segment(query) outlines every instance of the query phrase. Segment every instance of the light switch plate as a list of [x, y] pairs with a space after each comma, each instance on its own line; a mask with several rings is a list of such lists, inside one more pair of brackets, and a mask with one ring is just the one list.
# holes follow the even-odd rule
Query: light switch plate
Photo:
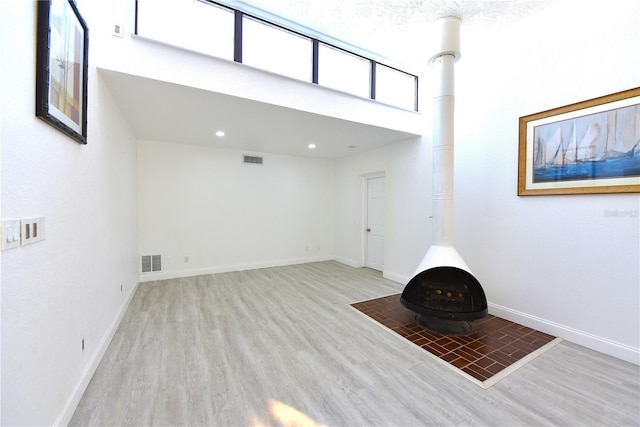
[[20, 229], [20, 219], [6, 219], [2, 220], [1, 235], [1, 245], [2, 251], [19, 247], [21, 242]]

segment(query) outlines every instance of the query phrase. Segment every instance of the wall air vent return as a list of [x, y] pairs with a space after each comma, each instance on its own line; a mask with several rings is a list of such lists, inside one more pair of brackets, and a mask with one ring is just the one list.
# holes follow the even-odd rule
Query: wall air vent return
[[141, 258], [141, 273], [162, 272], [161, 263], [161, 255], [143, 255]]
[[252, 156], [244, 155], [243, 158], [243, 163], [246, 164], [255, 164], [262, 165], [263, 163], [263, 157], [257, 156]]

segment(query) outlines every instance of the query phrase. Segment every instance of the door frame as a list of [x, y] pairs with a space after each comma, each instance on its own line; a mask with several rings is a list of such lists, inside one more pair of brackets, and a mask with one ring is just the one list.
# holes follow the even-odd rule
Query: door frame
[[[367, 267], [368, 247], [368, 238], [366, 229], [368, 220], [368, 186], [369, 180], [379, 178], [385, 178], [385, 199], [384, 203], [385, 233], [385, 241], [386, 243], [387, 232], [386, 234], [387, 228], [386, 224], [387, 216], [387, 184], [385, 171], [379, 171], [361, 175], [362, 189], [362, 215], [361, 226], [361, 267]], [[384, 264], [386, 268], [386, 246], [385, 244], [383, 252]]]

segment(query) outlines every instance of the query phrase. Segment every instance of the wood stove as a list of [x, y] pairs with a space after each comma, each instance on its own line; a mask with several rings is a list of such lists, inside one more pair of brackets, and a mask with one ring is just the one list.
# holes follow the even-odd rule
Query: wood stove
[[445, 266], [439, 266], [424, 271], [412, 278], [403, 291], [400, 301], [407, 308], [418, 313], [417, 322], [423, 327], [440, 333], [451, 334], [463, 334], [472, 331], [469, 322], [486, 316], [488, 312], [486, 296], [480, 284], [474, 276], [466, 271], [455, 267]]
[[432, 217], [433, 242], [402, 294], [400, 301], [407, 308], [418, 313], [418, 323], [422, 326], [440, 333], [451, 334], [463, 334], [471, 331], [470, 321], [487, 316], [487, 300], [481, 285], [453, 246], [453, 202], [454, 90], [454, 64], [460, 57], [459, 41], [460, 19], [456, 17], [446, 17], [439, 21], [441, 33], [440, 44], [428, 63], [435, 69], [436, 89], [434, 98], [433, 137], [433, 192], [432, 199], [433, 213]]

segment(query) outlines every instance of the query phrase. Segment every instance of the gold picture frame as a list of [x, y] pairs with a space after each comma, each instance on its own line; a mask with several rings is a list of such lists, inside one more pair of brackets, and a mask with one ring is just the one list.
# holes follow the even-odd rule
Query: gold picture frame
[[617, 193], [640, 193], [640, 87], [549, 110], [519, 118], [518, 196]]

